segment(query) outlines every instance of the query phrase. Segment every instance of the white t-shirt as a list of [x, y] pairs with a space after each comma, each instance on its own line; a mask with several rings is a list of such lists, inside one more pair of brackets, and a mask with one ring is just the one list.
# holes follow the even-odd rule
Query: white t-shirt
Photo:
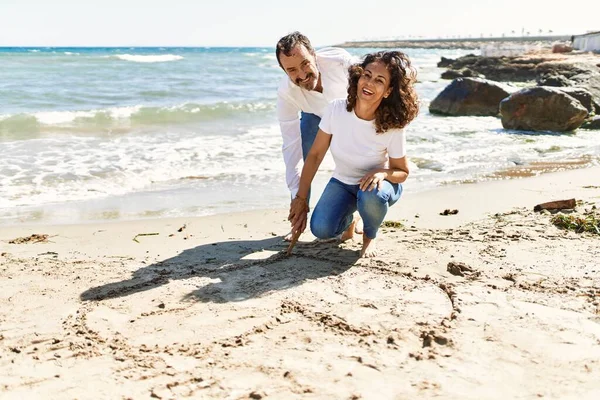
[[323, 93], [302, 89], [293, 83], [287, 75], [283, 77], [278, 88], [277, 97], [277, 115], [281, 130], [283, 141], [282, 151], [286, 168], [286, 181], [293, 197], [297, 192], [299, 185], [299, 177], [301, 168], [302, 154], [299, 115], [300, 111], [315, 114], [321, 118], [330, 101], [347, 96], [348, 76], [348, 68], [357, 61], [344, 48], [322, 48], [315, 52], [317, 67], [321, 74], [321, 81], [323, 88]]
[[331, 102], [323, 116], [319, 126], [321, 130], [328, 134], [332, 135], [330, 146], [330, 150], [335, 163], [333, 177], [346, 184], [352, 185], [357, 184], [366, 173], [374, 169], [388, 167], [388, 158], [404, 158], [406, 154], [406, 142], [404, 129], [391, 129], [381, 134], [377, 134], [374, 121], [366, 121], [357, 117], [354, 111], [348, 112], [346, 108], [346, 99], [338, 99]]

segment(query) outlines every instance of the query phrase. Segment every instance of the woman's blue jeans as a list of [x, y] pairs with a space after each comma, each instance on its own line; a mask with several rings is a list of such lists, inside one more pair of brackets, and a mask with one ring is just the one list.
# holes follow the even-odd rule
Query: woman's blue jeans
[[313, 212], [310, 223], [310, 228], [313, 235], [320, 239], [326, 239], [338, 236], [348, 228], [353, 219], [353, 214], [357, 209], [363, 221], [364, 227], [364, 234], [371, 239], [375, 238], [378, 230], [386, 215], [389, 207], [393, 205], [400, 197], [402, 192], [402, 185], [390, 183], [389, 181], [382, 181], [381, 188], [370, 191], [359, 190], [359, 185], [351, 185], [345, 184], [335, 178], [331, 178], [326, 187]]

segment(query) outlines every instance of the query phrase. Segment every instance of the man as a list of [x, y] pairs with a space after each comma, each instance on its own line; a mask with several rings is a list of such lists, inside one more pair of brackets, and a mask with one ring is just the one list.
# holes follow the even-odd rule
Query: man
[[329, 102], [335, 99], [347, 97], [348, 75], [348, 69], [355, 61], [348, 52], [340, 48], [325, 48], [315, 51], [307, 37], [298, 32], [294, 32], [281, 38], [276, 47], [276, 56], [279, 64], [287, 76], [281, 82], [278, 89], [277, 114], [283, 139], [282, 151], [286, 168], [286, 181], [292, 198], [296, 197], [299, 185], [301, 167], [300, 161], [305, 159], [317, 134], [320, 120]]

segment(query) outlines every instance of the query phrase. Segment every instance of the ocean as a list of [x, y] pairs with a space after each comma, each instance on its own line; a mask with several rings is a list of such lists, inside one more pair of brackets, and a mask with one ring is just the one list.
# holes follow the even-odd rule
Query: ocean
[[[255, 209], [286, 208], [289, 204], [289, 193], [285, 185], [280, 135], [275, 115], [276, 87], [284, 74], [279, 68], [272, 48], [0, 48], [0, 224], [41, 223], [76, 223], [104, 220], [206, 215]], [[597, 164], [600, 156], [600, 142], [595, 131], [579, 131], [573, 134], [533, 133], [503, 130], [499, 119], [491, 117], [441, 117], [428, 114], [428, 104], [449, 82], [440, 79], [441, 69], [435, 67], [441, 56], [454, 58], [473, 52], [460, 50], [407, 49], [407, 53], [418, 70], [417, 90], [422, 101], [421, 114], [407, 129], [408, 155], [413, 169], [404, 189], [407, 194], [449, 184], [461, 184], [522, 175], [524, 166], [537, 165], [539, 170], [565, 167], [564, 161]], [[327, 157], [315, 181], [315, 198], [332, 173], [333, 161]], [[350, 53], [360, 56], [375, 49], [349, 49]]]

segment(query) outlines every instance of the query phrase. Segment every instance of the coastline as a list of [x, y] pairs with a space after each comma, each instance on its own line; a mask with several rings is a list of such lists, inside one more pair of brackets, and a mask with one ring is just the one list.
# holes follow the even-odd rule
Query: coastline
[[406, 49], [410, 48], [433, 49], [462, 49], [479, 50], [482, 46], [495, 45], [525, 46], [538, 45], [551, 48], [553, 42], [564, 42], [572, 40], [570, 36], [534, 36], [532, 37], [516, 37], [462, 38], [453, 38], [393, 40], [381, 40], [349, 41], [334, 45], [337, 47], [356, 48], [402, 48]]
[[[263, 210], [213, 216], [62, 225], [0, 226], [0, 317], [3, 322], [0, 332], [0, 393], [10, 399], [44, 393], [47, 398], [183, 397], [224, 398], [348, 398], [383, 399], [403, 397], [500, 398], [517, 397], [594, 398], [600, 395], [595, 377], [600, 367], [600, 283], [597, 264], [599, 236], [563, 231], [550, 224], [550, 216], [532, 212], [534, 204], [571, 197], [583, 201], [576, 212], [600, 203], [599, 166], [517, 179], [448, 186], [404, 196], [390, 211], [385, 220], [402, 222], [403, 227], [382, 228], [378, 239], [381, 256], [372, 260], [356, 259], [361, 239], [343, 244], [313, 243], [311, 234], [305, 233], [290, 259], [280, 256], [286, 247], [280, 238], [287, 230], [287, 209]], [[8, 245], [10, 240], [35, 233], [49, 235], [45, 242]], [[455, 275], [447, 270], [449, 262], [468, 266]], [[459, 209], [456, 215], [440, 216], [445, 209]]]

